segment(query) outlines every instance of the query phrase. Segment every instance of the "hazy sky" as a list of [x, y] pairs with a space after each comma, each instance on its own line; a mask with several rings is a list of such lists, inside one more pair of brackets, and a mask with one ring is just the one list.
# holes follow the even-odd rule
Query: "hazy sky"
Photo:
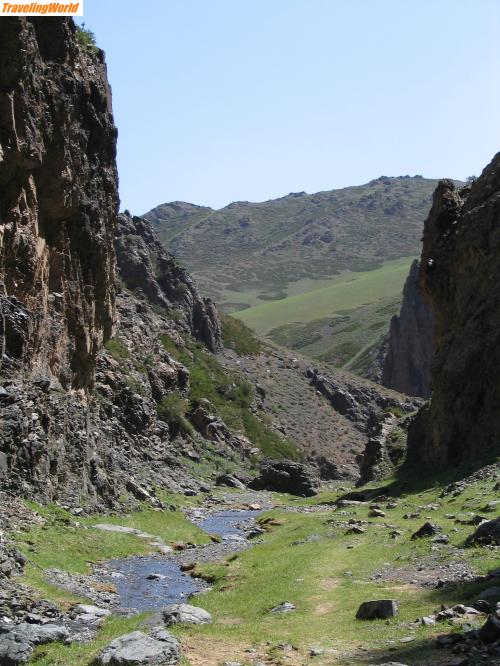
[[159, 203], [178, 199], [220, 208], [234, 200], [259, 201], [297, 191], [312, 192], [362, 183], [381, 175], [421, 174], [426, 176], [463, 178], [480, 172], [500, 146], [500, 0], [85, 0], [85, 22], [96, 33], [97, 43], [106, 51], [116, 119], [119, 130], [118, 155], [122, 207], [140, 215]]

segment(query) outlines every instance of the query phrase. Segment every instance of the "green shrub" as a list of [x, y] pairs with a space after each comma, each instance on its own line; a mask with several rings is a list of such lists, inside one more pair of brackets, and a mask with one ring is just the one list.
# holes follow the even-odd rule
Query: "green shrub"
[[81, 26], [77, 26], [76, 31], [76, 36], [77, 40], [82, 47], [88, 52], [96, 52], [98, 49], [96, 42], [95, 34], [89, 29], [85, 27], [85, 22]]
[[189, 401], [184, 398], [179, 392], [175, 391], [165, 397], [157, 406], [157, 411], [158, 417], [176, 429], [180, 429], [191, 434], [194, 432], [193, 427], [186, 417], [189, 407]]
[[405, 413], [401, 407], [397, 406], [393, 405], [395, 406], [389, 406], [384, 409], [384, 413], [388, 413], [392, 414], [398, 418], [401, 418], [405, 416]]

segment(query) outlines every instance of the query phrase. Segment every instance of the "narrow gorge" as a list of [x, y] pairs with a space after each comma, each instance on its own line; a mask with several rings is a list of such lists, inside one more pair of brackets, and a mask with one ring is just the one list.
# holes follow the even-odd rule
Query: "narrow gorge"
[[[240, 202], [220, 211], [178, 203], [158, 207], [143, 218], [119, 209], [116, 129], [104, 53], [72, 18], [0, 17], [0, 665], [75, 666], [301, 666], [305, 664], [384, 666], [472, 666], [500, 664], [500, 572], [498, 568], [500, 488], [497, 393], [499, 317], [496, 271], [500, 249], [500, 153], [471, 184], [439, 181], [425, 225], [421, 258], [412, 262], [400, 308], [379, 348], [366, 339], [354, 359], [369, 351], [378, 384], [318, 356], [262, 338], [206, 297], [169, 245], [193, 255], [205, 283], [216, 296], [221, 283], [203, 262], [208, 250], [217, 258], [218, 247], [201, 240], [214, 223], [249, 231], [251, 209], [263, 225], [282, 205], [293, 210], [293, 234], [277, 248], [281, 267], [291, 246], [307, 265], [316, 247], [325, 267], [331, 251], [343, 276], [370, 270], [381, 260], [408, 260], [434, 181], [420, 177], [379, 178], [364, 186], [310, 196], [298, 192], [265, 205]], [[254, 237], [260, 263], [252, 265], [249, 251], [237, 275], [259, 273], [259, 290], [273, 266], [263, 238]], [[391, 224], [404, 209], [410, 224], [382, 257], [379, 245], [393, 234]], [[379, 305], [383, 316], [370, 324], [377, 336], [398, 302], [392, 297]], [[359, 244], [371, 214], [380, 224], [369, 248]], [[341, 312], [318, 326], [335, 338], [346, 314]], [[324, 224], [344, 234], [337, 245], [323, 229]], [[229, 257], [232, 231], [222, 233]], [[367, 304], [360, 302], [356, 317], [364, 318]]]

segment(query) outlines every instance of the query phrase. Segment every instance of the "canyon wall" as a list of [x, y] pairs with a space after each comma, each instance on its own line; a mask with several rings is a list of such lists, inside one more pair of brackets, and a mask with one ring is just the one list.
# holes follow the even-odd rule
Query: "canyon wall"
[[479, 463], [495, 456], [499, 452], [500, 412], [500, 294], [498, 276], [500, 249], [500, 152], [470, 186], [460, 188], [450, 181], [442, 181], [435, 192], [431, 211], [425, 225], [419, 282], [424, 297], [430, 305], [434, 322], [434, 356], [431, 370], [433, 391], [430, 403], [420, 411], [410, 430], [408, 441], [408, 461], [424, 465], [432, 472], [465, 463]]

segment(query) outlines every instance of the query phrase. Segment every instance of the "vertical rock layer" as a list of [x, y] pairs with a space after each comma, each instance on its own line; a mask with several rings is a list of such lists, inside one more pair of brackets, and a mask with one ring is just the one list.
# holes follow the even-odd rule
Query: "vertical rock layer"
[[420, 293], [417, 284], [419, 272], [419, 262], [415, 261], [412, 265], [403, 290], [403, 298], [400, 314], [392, 318], [390, 327], [387, 353], [384, 360], [381, 382], [386, 387], [414, 396], [429, 397], [431, 391], [430, 380], [430, 369], [432, 358], [432, 315], [429, 307]]
[[7, 375], [13, 371], [56, 378], [65, 388], [86, 388], [92, 385], [96, 355], [103, 341], [111, 334], [114, 316], [114, 261], [113, 240], [118, 201], [115, 156], [116, 136], [103, 52], [80, 45], [75, 35], [75, 27], [71, 19], [4, 18], [0, 24], [0, 252], [2, 373]]
[[435, 330], [434, 335], [435, 352], [432, 367], [433, 394], [430, 405], [420, 411], [409, 433], [409, 461], [424, 462], [435, 470], [473, 460], [481, 462], [497, 453], [500, 448], [499, 434], [500, 428], [500, 293], [498, 274], [500, 251], [500, 152], [471, 187], [458, 188], [450, 181], [441, 182], [434, 195], [433, 205], [425, 226], [420, 278], [421, 288], [432, 309]]

